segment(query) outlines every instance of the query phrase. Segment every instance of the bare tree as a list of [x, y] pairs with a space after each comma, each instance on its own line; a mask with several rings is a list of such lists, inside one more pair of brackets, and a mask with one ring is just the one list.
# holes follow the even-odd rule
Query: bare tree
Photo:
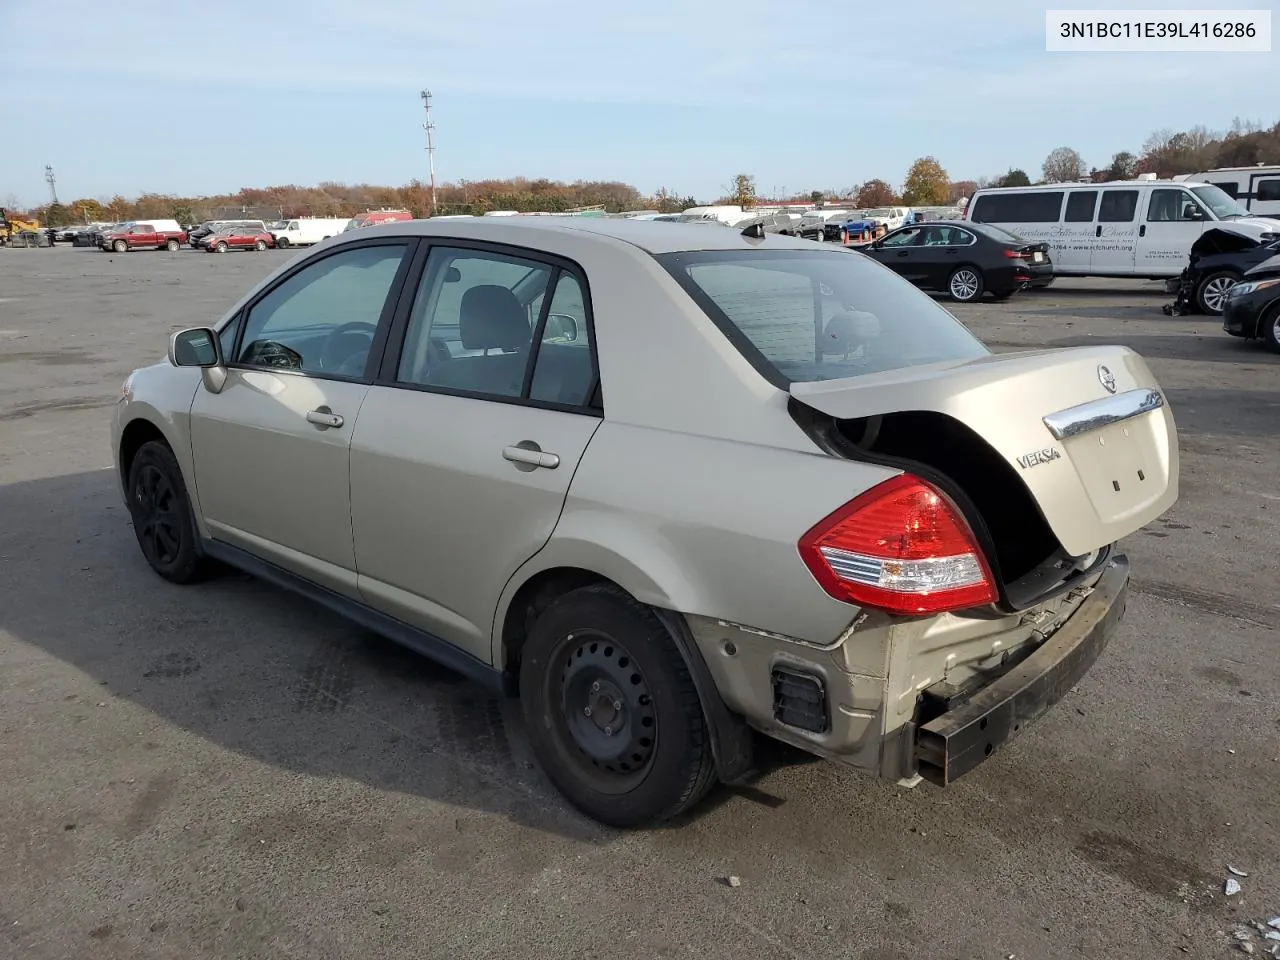
[[1080, 154], [1072, 148], [1063, 146], [1055, 149], [1047, 156], [1042, 168], [1043, 175], [1046, 182], [1057, 183], [1074, 181], [1086, 175], [1087, 168]]

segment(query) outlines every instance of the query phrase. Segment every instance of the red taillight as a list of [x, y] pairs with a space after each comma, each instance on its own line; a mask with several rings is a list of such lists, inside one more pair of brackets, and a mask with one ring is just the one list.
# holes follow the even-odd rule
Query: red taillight
[[1022, 251], [1005, 248], [1003, 253], [1006, 258], [1017, 259], [1025, 259], [1027, 255]]
[[945, 495], [918, 477], [902, 475], [875, 486], [818, 523], [802, 537], [798, 545], [800, 556], [823, 589], [838, 600], [907, 615], [929, 614], [972, 607], [996, 601], [997, 593], [992, 575], [973, 534], [958, 509]]

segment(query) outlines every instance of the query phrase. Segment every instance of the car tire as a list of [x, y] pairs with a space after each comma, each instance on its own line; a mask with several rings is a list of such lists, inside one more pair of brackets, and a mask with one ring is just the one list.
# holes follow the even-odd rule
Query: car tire
[[124, 253], [128, 251], [128, 245], [126, 241], [118, 240], [112, 244], [112, 249], [117, 253]]
[[520, 672], [522, 708], [533, 751], [548, 777], [572, 805], [591, 818], [614, 827], [627, 828], [663, 822], [693, 807], [715, 783], [715, 766], [701, 703], [686, 663], [666, 628], [651, 610], [614, 586], [598, 585], [575, 590], [556, 599], [538, 617], [523, 648]]
[[277, 247], [281, 249], [286, 249], [292, 244], [288, 237], [281, 237], [276, 240]]
[[1223, 311], [1223, 303], [1226, 291], [1240, 281], [1239, 275], [1231, 271], [1224, 270], [1214, 272], [1203, 278], [1196, 289], [1195, 296], [1196, 305], [1203, 314], [1210, 316], [1220, 316]]
[[177, 252], [180, 248], [179, 242], [175, 239], [166, 240], [165, 249], [170, 252]]
[[205, 572], [206, 561], [199, 548], [196, 526], [179, 464], [168, 445], [161, 441], [149, 441], [140, 447], [130, 463], [128, 473], [128, 506], [136, 537], [145, 559], [154, 571], [165, 579], [178, 584], [193, 583]]
[[1276, 353], [1280, 353], [1280, 305], [1276, 305], [1259, 320], [1259, 333], [1269, 350]]
[[984, 288], [984, 283], [981, 271], [977, 267], [967, 266], [960, 266], [948, 278], [947, 291], [952, 300], [958, 302], [974, 302], [981, 298]]
[[227, 243], [219, 241], [214, 248], [217, 253], [227, 253], [229, 248]]
[[260, 239], [255, 242], [255, 249], [260, 252], [267, 250], [267, 244], [262, 240]]

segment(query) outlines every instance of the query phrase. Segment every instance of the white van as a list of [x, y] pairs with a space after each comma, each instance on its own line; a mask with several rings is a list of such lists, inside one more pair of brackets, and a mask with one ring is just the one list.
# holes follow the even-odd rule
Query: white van
[[295, 218], [281, 222], [280, 226], [273, 225], [270, 231], [275, 238], [278, 247], [302, 246], [315, 244], [343, 232], [350, 218]]
[[1188, 264], [1191, 245], [1208, 229], [1221, 221], [1230, 221], [1232, 230], [1264, 243], [1280, 237], [1280, 220], [1252, 216], [1218, 187], [1204, 183], [1143, 179], [1097, 183], [1065, 183], [1024, 187], [979, 189], [966, 206], [963, 219], [997, 226], [1028, 240], [1048, 242], [1055, 275], [1168, 279], [1177, 277]]
[[1253, 215], [1280, 217], [1280, 166], [1258, 166], [1222, 168], [1174, 177], [1175, 181], [1207, 182], [1220, 188]]

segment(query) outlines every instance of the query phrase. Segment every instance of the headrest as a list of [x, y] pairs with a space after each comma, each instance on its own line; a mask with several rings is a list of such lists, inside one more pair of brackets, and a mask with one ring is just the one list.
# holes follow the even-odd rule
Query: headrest
[[514, 294], [506, 287], [498, 285], [480, 285], [471, 288], [464, 293], [460, 304], [459, 333], [463, 348], [468, 350], [511, 349], [528, 345], [532, 336], [526, 313]]
[[879, 319], [873, 314], [862, 311], [847, 309], [830, 318], [825, 326], [821, 340], [821, 351], [824, 356], [839, 355], [847, 355], [860, 346], [865, 346], [879, 335], [880, 329]]

